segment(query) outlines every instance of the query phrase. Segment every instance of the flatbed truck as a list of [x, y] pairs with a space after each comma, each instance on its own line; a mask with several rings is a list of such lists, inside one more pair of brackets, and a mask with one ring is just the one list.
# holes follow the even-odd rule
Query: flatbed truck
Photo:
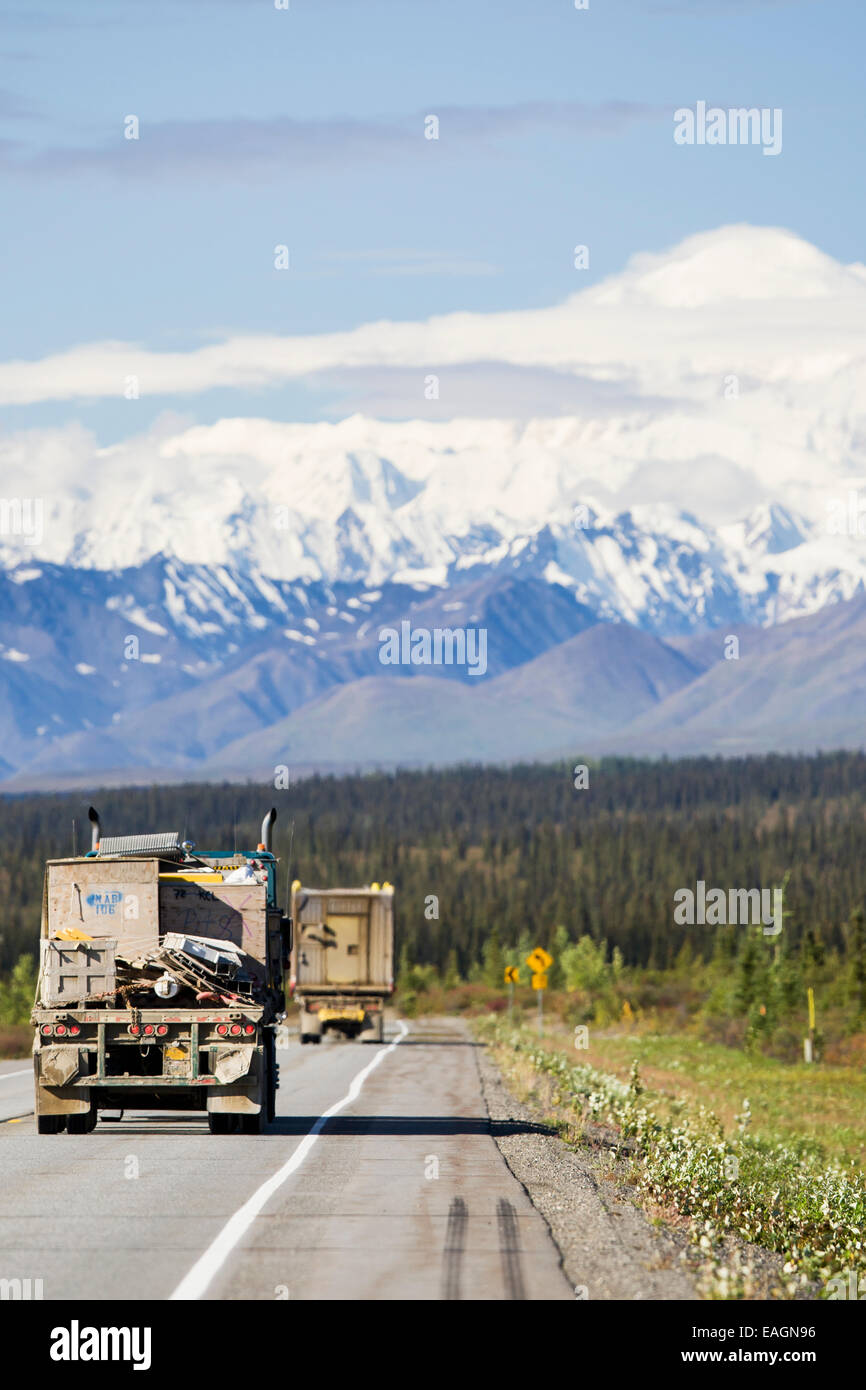
[[[276, 810], [265, 816], [258, 848], [241, 852], [200, 851], [174, 834], [104, 838], [97, 813], [91, 807], [92, 847], [87, 855], [47, 862], [44, 884], [39, 995], [33, 1011], [36, 1115], [39, 1134], [91, 1132], [102, 1112], [181, 1110], [205, 1114], [211, 1133], [257, 1133], [274, 1115], [278, 1078], [274, 1032], [285, 1017], [284, 971], [290, 961], [292, 928], [277, 902], [277, 862], [270, 845]], [[243, 968], [209, 986], [196, 951], [208, 970]], [[165, 942], [182, 943], [168, 959], [181, 967], [155, 965]]]

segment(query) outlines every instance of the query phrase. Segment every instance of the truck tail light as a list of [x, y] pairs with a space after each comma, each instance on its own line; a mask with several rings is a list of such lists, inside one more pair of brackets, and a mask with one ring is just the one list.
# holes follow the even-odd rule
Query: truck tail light
[[65, 1025], [61, 1024], [57, 1024], [54, 1030], [56, 1036], [64, 1036], [67, 1030]]
[[80, 1034], [80, 1027], [76, 1024], [72, 1023], [69, 1027], [69, 1034], [72, 1036], [76, 1036]]
[[156, 1031], [159, 1036], [165, 1036], [168, 1032], [168, 1027], [163, 1024], [157, 1026]]
[[136, 1036], [140, 1034], [141, 1030], [140, 1026], [136, 1024], [130, 1025], [128, 1030], [131, 1034]]
[[240, 1035], [241, 1031], [241, 1025], [236, 1023], [231, 1025], [230, 1031], [231, 1035], [236, 1036]]
[[45, 1024], [41, 1026], [40, 1032], [44, 1036], [51, 1036], [53, 1033], [53, 1027], [49, 1024]]
[[145, 1035], [153, 1035], [155, 1031], [154, 1025], [150, 1024], [145, 1025], [143, 1030]]
[[244, 1026], [244, 1033], [247, 1035], [252, 1035], [256, 1032], [255, 1025], [249, 1023]]
[[216, 1030], [219, 1036], [226, 1036], [228, 1033], [228, 1026], [225, 1024], [218, 1024]]

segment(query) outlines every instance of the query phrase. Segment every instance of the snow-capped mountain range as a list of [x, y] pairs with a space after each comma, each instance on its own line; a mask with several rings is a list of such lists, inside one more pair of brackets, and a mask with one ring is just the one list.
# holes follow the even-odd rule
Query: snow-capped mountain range
[[[692, 518], [658, 506], [608, 518], [589, 508], [574, 524], [546, 524], [531, 534], [508, 538], [490, 524], [459, 552], [454, 536], [436, 538], [453, 552], [447, 566], [399, 568], [373, 588], [370, 568], [359, 565], [365, 531], [357, 519], [346, 529], [361, 576], [350, 580], [274, 579], [255, 565], [194, 565], [163, 556], [117, 571], [30, 561], [0, 575], [0, 656], [2, 756], [6, 773], [50, 779], [88, 770], [212, 771], [225, 749], [243, 736], [255, 737], [335, 688], [409, 676], [449, 677], [468, 686], [493, 682], [603, 623], [671, 641], [767, 626], [813, 613], [863, 592], [866, 560], [847, 539], [817, 533], [779, 506], [762, 507], [745, 520], [713, 531]], [[482, 682], [473, 682], [466, 666], [385, 667], [380, 660], [381, 631], [408, 620], [413, 628], [484, 628], [487, 667]], [[282, 762], [327, 763], [328, 739], [306, 750], [296, 738]], [[357, 763], [387, 760], [381, 746], [365, 759], [365, 735], [358, 734]], [[614, 682], [624, 651], [610, 647]], [[526, 690], [523, 727], [528, 729], [533, 707]], [[400, 681], [401, 696], [412, 702], [409, 686]], [[565, 744], [565, 726], [558, 722], [559, 744]], [[535, 709], [544, 723], [544, 700]]]
[[[418, 384], [433, 373], [446, 389], [485, 363], [555, 379], [564, 407], [540, 418], [376, 419], [354, 414], [336, 423], [294, 424], [240, 417], [192, 427], [164, 417], [150, 432], [102, 449], [80, 426], [0, 435], [0, 768], [11, 785], [83, 775], [238, 775], [279, 755], [298, 766], [487, 756], [559, 754], [580, 738], [633, 747], [664, 747], [666, 721], [653, 709], [707, 678], [720, 654], [705, 634], [758, 633], [784, 625], [792, 641], [815, 640], [815, 614], [860, 598], [866, 578], [866, 523], [864, 425], [866, 270], [843, 266], [789, 233], [767, 228], [726, 228], [694, 237], [665, 255], [636, 257], [624, 272], [550, 309], [509, 314], [444, 316], [423, 325], [387, 324], [306, 340], [307, 371], [419, 369]], [[486, 673], [474, 681], [462, 667], [383, 667], [379, 631], [407, 620], [416, 627], [483, 627], [487, 634]], [[242, 357], [256, 381], [299, 371], [299, 340], [235, 341], [229, 364]], [[99, 389], [100, 353], [82, 348], [51, 367], [67, 395]], [[856, 737], [836, 716], [839, 706], [860, 709], [859, 668], [841, 662], [849, 686], [819, 698], [835, 711], [827, 737]], [[0, 366], [0, 398], [27, 400], [37, 388], [28, 363]], [[160, 364], [114, 346], [112, 381], [132, 366], [158, 376]], [[765, 643], [762, 690], [787, 664]], [[773, 746], [774, 730], [751, 725], [746, 747]], [[573, 679], [576, 666], [601, 663], [601, 684]], [[616, 639], [594, 635], [599, 625], [620, 625]], [[704, 699], [700, 737], [711, 742]], [[799, 746], [796, 720], [784, 746]], [[173, 361], [174, 381], [190, 366]]]

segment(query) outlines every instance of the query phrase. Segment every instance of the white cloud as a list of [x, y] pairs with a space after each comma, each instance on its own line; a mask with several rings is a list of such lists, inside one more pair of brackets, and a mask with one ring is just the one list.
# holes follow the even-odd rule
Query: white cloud
[[844, 267], [789, 232], [740, 226], [692, 236], [668, 254], [636, 256], [623, 273], [547, 309], [490, 313], [453, 313], [418, 322], [377, 321], [340, 333], [290, 337], [242, 335], [187, 352], [160, 352], [122, 341], [85, 344], [37, 361], [13, 361], [0, 364], [0, 405], [122, 397], [127, 377], [136, 376], [142, 396], [184, 396], [218, 388], [261, 388], [330, 371], [372, 367], [429, 370], [482, 362], [558, 370], [604, 382], [637, 380], [644, 391], [680, 396], [687, 385], [696, 397], [727, 373], [808, 386], [836, 376], [859, 359], [866, 302], [866, 268]]
[[0, 365], [0, 396], [17, 399], [119, 393], [125, 374], [136, 371], [144, 392], [180, 395], [215, 385], [275, 384], [299, 374], [334, 372], [343, 388], [377, 404], [409, 397], [408, 384], [417, 371], [420, 417], [425, 373], [440, 370], [440, 409], [456, 418], [373, 419], [357, 413], [335, 423], [290, 424], [255, 418], [226, 418], [206, 427], [166, 415], [149, 432], [104, 449], [81, 425], [0, 435], [0, 495], [43, 498], [44, 538], [25, 553], [19, 537], [0, 537], [2, 557], [114, 568], [136, 565], [159, 552], [201, 565], [227, 564], [243, 553], [272, 578], [343, 573], [348, 553], [373, 585], [396, 573], [437, 569], [453, 559], [449, 537], [472, 536], [481, 547], [490, 526], [507, 542], [572, 513], [575, 504], [593, 499], [606, 508], [669, 502], [715, 524], [743, 514], [762, 496], [823, 519], [829, 489], [866, 470], [862, 325], [866, 310], [866, 272], [842, 266], [787, 232], [739, 227], [692, 237], [666, 256], [636, 257], [625, 272], [550, 309], [494, 314], [453, 314], [423, 323], [376, 323], [345, 333], [302, 338], [236, 338], [192, 353], [160, 354], [117, 345], [109, 352], [94, 344], [40, 363]]

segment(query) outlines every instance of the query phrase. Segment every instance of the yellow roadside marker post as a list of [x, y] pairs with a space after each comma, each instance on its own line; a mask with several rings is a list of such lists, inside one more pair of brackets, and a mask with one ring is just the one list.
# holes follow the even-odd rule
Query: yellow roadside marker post
[[547, 988], [548, 982], [546, 972], [553, 963], [553, 958], [544, 948], [536, 947], [525, 960], [532, 971], [532, 987], [537, 991], [538, 1007], [538, 1026], [539, 1036], [543, 1036], [543, 991]]
[[804, 1056], [806, 1063], [812, 1063], [814, 1059], [814, 1042], [815, 1020], [814, 992], [812, 987], [808, 987], [807, 992], [808, 1005], [809, 1033], [804, 1042]]
[[509, 1021], [511, 1021], [513, 1014], [514, 986], [519, 980], [519, 972], [517, 967], [510, 966], [505, 968], [504, 975], [506, 985], [509, 987]]

